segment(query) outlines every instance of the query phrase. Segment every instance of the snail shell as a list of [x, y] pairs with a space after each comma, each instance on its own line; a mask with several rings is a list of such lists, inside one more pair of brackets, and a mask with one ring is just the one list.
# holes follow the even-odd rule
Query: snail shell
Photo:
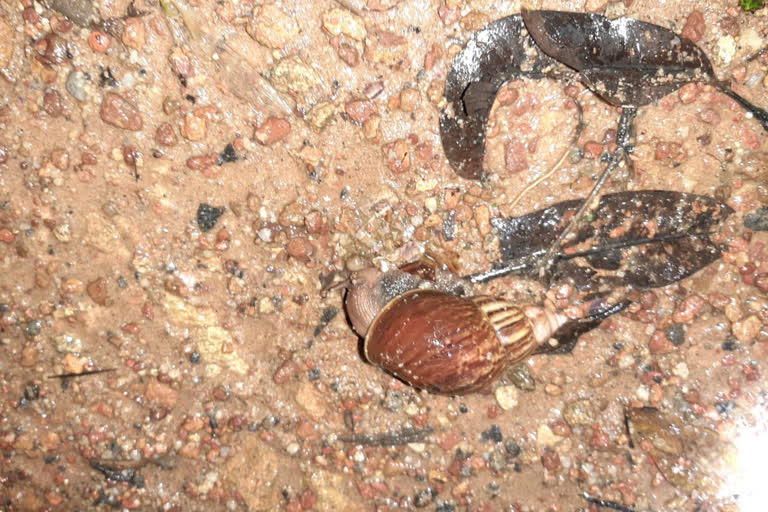
[[545, 307], [530, 305], [521, 307], [502, 299], [486, 296], [464, 297], [464, 284], [454, 276], [437, 274], [434, 281], [423, 279], [398, 269], [383, 273], [372, 268], [355, 273], [347, 292], [346, 309], [354, 329], [364, 340], [364, 353], [369, 362], [382, 368], [413, 386], [436, 393], [459, 394], [488, 389], [491, 383], [510, 365], [520, 361], [551, 336], [568, 319], [563, 315]]
[[372, 363], [390, 372], [413, 386], [437, 393], [460, 394], [486, 389], [512, 363], [521, 360], [531, 352], [537, 344], [531, 322], [522, 309], [506, 301], [486, 296], [468, 298], [455, 296], [442, 291], [417, 289], [408, 291], [392, 300], [381, 310], [372, 323], [365, 338], [364, 347], [366, 358]]

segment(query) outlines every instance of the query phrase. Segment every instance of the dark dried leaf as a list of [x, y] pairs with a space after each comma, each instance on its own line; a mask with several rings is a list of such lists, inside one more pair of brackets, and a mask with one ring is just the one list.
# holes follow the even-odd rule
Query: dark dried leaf
[[[711, 197], [668, 191], [649, 190], [616, 193], [603, 196], [592, 216], [563, 247], [551, 281], [569, 281], [586, 295], [598, 296], [622, 286], [649, 288], [668, 285], [689, 276], [720, 257], [720, 249], [709, 237], [709, 232], [733, 211]], [[507, 219], [497, 218], [492, 221], [499, 234], [501, 247], [501, 266], [514, 268], [518, 273], [536, 278], [535, 268], [537, 261], [557, 238], [581, 203], [581, 199], [559, 203], [521, 217]]]
[[690, 82], [716, 83], [716, 78], [711, 64], [705, 53], [691, 41], [661, 26], [624, 17], [613, 20], [594, 14], [554, 11], [535, 11], [523, 10], [522, 14], [527, 30], [544, 53], [578, 71], [584, 84], [612, 105], [642, 106], [654, 102]]
[[523, 22], [520, 15], [513, 15], [493, 22], [474, 34], [454, 60], [446, 81], [444, 95], [449, 107], [442, 113], [440, 123], [441, 137], [446, 156], [457, 174], [468, 179], [483, 179], [483, 160], [485, 152], [486, 126], [496, 95], [503, 84], [514, 78], [558, 78], [571, 75], [569, 70], [540, 52], [533, 41], [523, 29]]

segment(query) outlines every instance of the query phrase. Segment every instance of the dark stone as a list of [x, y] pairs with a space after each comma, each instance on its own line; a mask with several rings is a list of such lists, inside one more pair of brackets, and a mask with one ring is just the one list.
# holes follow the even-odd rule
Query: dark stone
[[113, 75], [111, 70], [108, 66], [107, 68], [101, 68], [100, 79], [100, 87], [106, 87], [104, 86], [115, 87], [118, 85], [118, 82]]
[[220, 166], [226, 163], [236, 162], [238, 160], [238, 156], [233, 145], [230, 142], [218, 156], [217, 164]]
[[768, 231], [768, 207], [761, 207], [746, 216], [744, 222], [744, 226], [748, 229], [756, 231]]
[[665, 335], [670, 342], [674, 345], [678, 346], [682, 345], [685, 341], [685, 328], [684, 324], [679, 323], [675, 323], [667, 327], [665, 331]]
[[725, 351], [734, 351], [738, 349], [739, 348], [739, 344], [737, 340], [733, 339], [726, 339], [722, 344], [722, 349]]
[[522, 451], [522, 449], [519, 444], [512, 440], [508, 440], [505, 444], [505, 448], [508, 454], [512, 457], [518, 457]]
[[735, 408], [736, 404], [733, 400], [729, 400], [725, 401], [719, 401], [715, 403], [716, 408], [717, 412], [721, 415], [727, 415]]
[[432, 488], [419, 491], [414, 497], [413, 501], [413, 505], [417, 508], [423, 508], [431, 504], [436, 493]]
[[38, 320], [29, 320], [25, 325], [25, 334], [30, 337], [34, 338], [40, 334], [42, 327], [42, 323]]
[[189, 355], [189, 359], [192, 364], [199, 364], [201, 359], [201, 356], [199, 352], [195, 351]]
[[322, 313], [320, 321], [316, 327], [313, 334], [316, 338], [328, 324], [338, 315], [339, 309], [333, 306], [325, 307]]
[[486, 442], [490, 441], [492, 442], [499, 443], [503, 441], [503, 436], [501, 431], [498, 425], [493, 425], [487, 430], [481, 433], [481, 439]]
[[40, 389], [39, 385], [32, 383], [28, 383], [25, 387], [24, 394], [24, 398], [29, 401], [33, 401], [39, 399]]
[[205, 203], [200, 203], [197, 212], [197, 222], [200, 229], [204, 232], [210, 231], [216, 224], [220, 216], [224, 213], [225, 209], [224, 207], [215, 207]]

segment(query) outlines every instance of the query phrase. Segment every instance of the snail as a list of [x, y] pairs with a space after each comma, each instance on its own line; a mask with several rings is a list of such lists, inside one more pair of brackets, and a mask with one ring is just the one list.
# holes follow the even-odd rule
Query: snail
[[501, 298], [490, 296], [466, 296], [465, 283], [450, 272], [439, 268], [426, 278], [417, 271], [407, 271], [402, 268], [383, 272], [371, 267], [353, 273], [347, 284], [346, 310], [354, 331], [364, 339], [364, 353], [367, 360], [413, 386], [434, 393], [454, 395], [486, 390], [506, 368], [524, 359], [540, 345], [546, 343], [555, 332], [569, 320], [564, 314], [546, 306], [528, 305], [521, 307]]

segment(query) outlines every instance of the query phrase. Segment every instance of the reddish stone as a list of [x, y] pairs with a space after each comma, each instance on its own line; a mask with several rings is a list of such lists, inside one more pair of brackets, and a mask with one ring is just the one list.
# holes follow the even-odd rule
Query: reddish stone
[[141, 116], [137, 108], [121, 96], [115, 93], [107, 93], [103, 99], [100, 112], [101, 118], [106, 123], [121, 129], [133, 131], [137, 131], [141, 130], [143, 123]]
[[704, 34], [706, 27], [706, 23], [703, 15], [699, 10], [695, 10], [690, 13], [682, 30], [681, 35], [686, 38], [689, 39], [695, 43], [700, 41]]
[[505, 167], [508, 172], [513, 173], [518, 173], [528, 169], [529, 165], [527, 157], [527, 151], [525, 146], [521, 140], [510, 140], [505, 143], [505, 152], [504, 156], [505, 160]]
[[264, 145], [270, 145], [283, 139], [290, 133], [291, 127], [290, 122], [285, 119], [270, 116], [267, 120], [254, 130], [253, 137], [255, 140]]

